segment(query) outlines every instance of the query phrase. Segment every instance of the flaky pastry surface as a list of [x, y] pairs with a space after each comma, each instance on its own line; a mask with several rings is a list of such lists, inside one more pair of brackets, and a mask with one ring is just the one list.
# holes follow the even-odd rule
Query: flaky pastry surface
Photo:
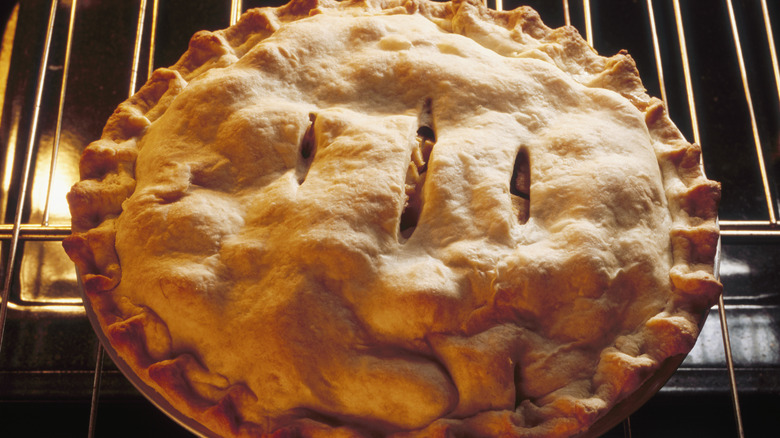
[[721, 291], [712, 271], [718, 232], [715, 220], [720, 186], [704, 177], [699, 164], [700, 148], [687, 142], [668, 118], [660, 101], [647, 95], [629, 55], [600, 57], [571, 28], [549, 29], [529, 7], [497, 13], [474, 1], [428, 2], [423, 0], [348, 2], [300, 0], [279, 8], [250, 9], [231, 29], [197, 33], [178, 64], [158, 70], [135, 96], [119, 106], [99, 139], [84, 150], [81, 178], [69, 194], [74, 232], [63, 244], [79, 268], [87, 297], [113, 347], [140, 378], [181, 411], [222, 436], [571, 436], [581, 433], [639, 387], [665, 360], [690, 351], [704, 313]]

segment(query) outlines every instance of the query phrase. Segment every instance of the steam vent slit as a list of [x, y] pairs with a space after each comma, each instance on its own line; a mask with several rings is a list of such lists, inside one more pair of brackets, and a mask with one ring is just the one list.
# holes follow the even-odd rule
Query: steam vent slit
[[427, 170], [427, 165], [436, 139], [432, 114], [432, 102], [430, 98], [424, 101], [418, 120], [418, 129], [415, 144], [412, 151], [406, 176], [405, 185], [406, 202], [400, 220], [399, 230], [402, 237], [407, 240], [412, 234], [417, 225], [422, 208], [422, 191]]
[[520, 224], [524, 224], [529, 220], [530, 200], [530, 166], [528, 152], [526, 148], [522, 147], [518, 152], [514, 162], [513, 171], [510, 182], [510, 195], [512, 203], [512, 207]]
[[314, 130], [314, 123], [316, 119], [316, 115], [312, 113], [309, 114], [310, 124], [303, 136], [300, 144], [299, 159], [296, 171], [298, 175], [298, 183], [303, 184], [316, 152], [316, 142]]

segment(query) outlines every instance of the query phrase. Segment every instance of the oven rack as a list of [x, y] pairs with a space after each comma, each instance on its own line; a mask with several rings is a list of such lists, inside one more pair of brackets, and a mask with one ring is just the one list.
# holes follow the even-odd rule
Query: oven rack
[[[80, 55], [71, 50], [84, 0], [53, 0], [47, 5], [45, 0], [17, 2], [7, 22], [2, 52], [11, 57], [24, 46], [15, 40], [13, 29], [19, 21], [22, 8], [29, 7], [43, 18], [40, 48], [29, 47], [39, 60], [30, 73], [37, 76], [29, 87], [35, 91], [18, 108], [2, 99], [0, 110], [13, 114], [2, 114], [5, 164], [0, 199], [3, 285], [0, 308], [0, 364], [9, 349], [16, 348], [6, 338], [6, 323], [11, 314], [51, 314], [83, 316], [83, 305], [71, 297], [37, 300], [21, 299], [19, 273], [28, 242], [59, 242], [71, 232], [63, 215], [53, 219], [50, 213], [53, 189], [58, 183], [60, 145], [63, 124], [67, 117], [68, 89], [71, 59]], [[718, 3], [727, 24], [717, 30], [731, 41], [730, 47], [721, 49], [733, 52], [734, 70], [738, 71], [738, 82], [730, 84], [742, 94], [742, 107], [734, 111], [743, 115], [749, 137], [738, 144], [751, 150], [738, 152], [752, 156], [752, 179], [759, 180], [753, 193], [741, 195], [753, 199], [742, 212], [721, 218], [720, 222], [723, 245], [777, 245], [780, 241], [780, 229], [777, 222], [777, 196], [773, 170], [765, 161], [772, 156], [771, 143], [777, 141], [777, 106], [780, 102], [780, 78], [773, 26], [780, 11], [765, 0], [742, 1], [724, 0]], [[697, 56], [706, 56], [691, 50], [691, 23], [699, 10], [689, 2], [677, 0], [632, 1], [634, 12], [638, 11], [644, 27], [650, 31], [646, 51], [628, 50], [634, 56], [645, 55], [653, 61], [639, 68], [652, 94], [660, 96], [686, 136], [703, 145], [705, 160], [712, 156], [728, 155], [712, 151], [713, 137], [706, 135], [710, 126], [698, 120], [707, 105], [697, 87]], [[134, 26], [133, 48], [129, 64], [130, 78], [124, 95], [117, 95], [113, 106], [130, 96], [158, 64], [156, 56], [160, 16], [165, 0], [137, 0], [134, 13], [123, 17]], [[605, 8], [619, 8], [617, 1], [582, 0], [560, 1], [524, 1], [541, 12], [555, 3], [556, 16], [541, 14], [548, 26], [573, 25], [581, 30], [588, 42], [602, 53], [609, 53], [611, 46], [602, 47], [608, 37]], [[771, 291], [756, 302], [736, 297], [731, 305], [728, 287], [713, 312], [718, 314], [725, 367], [735, 424], [732, 436], [745, 436], [739, 398], [740, 392], [729, 335], [728, 308], [744, 306], [777, 307], [777, 298]], [[93, 371], [67, 371], [81, 382], [92, 376], [90, 411], [85, 417], [88, 436], [95, 436], [102, 375], [115, 376], [116, 370], [103, 371], [103, 351], [98, 344]], [[748, 59], [767, 58], [772, 87], [756, 86]], [[224, 5], [229, 20], [219, 28], [234, 23], [245, 9], [270, 2], [245, 2], [233, 0]], [[43, 194], [36, 195], [41, 206], [31, 207], [33, 179], [41, 179], [40, 173], [45, 180]], [[0, 83], [7, 80], [14, 63], [0, 58]], [[517, 7], [519, 2], [495, 0], [490, 6], [499, 10]], [[755, 50], [755, 34], [764, 32], [764, 52], [745, 54]], [[624, 436], [641, 433], [632, 429], [630, 416], [619, 431]], [[720, 161], [705, 161], [704, 165], [711, 178]], [[768, 105], [773, 108], [769, 122], [759, 117]], [[0, 99], [15, 96], [2, 84]], [[760, 386], [765, 380], [747, 377], [748, 385]], [[16, 371], [11, 370], [0, 378], [12, 378]], [[744, 42], [749, 32], [752, 44], [747, 47]], [[778, 379], [772, 376], [768, 381], [775, 385]], [[41, 134], [45, 122], [48, 136]], [[703, 367], [704, 374], [714, 372]], [[758, 11], [760, 19], [751, 18]], [[48, 160], [40, 159], [45, 151]]]

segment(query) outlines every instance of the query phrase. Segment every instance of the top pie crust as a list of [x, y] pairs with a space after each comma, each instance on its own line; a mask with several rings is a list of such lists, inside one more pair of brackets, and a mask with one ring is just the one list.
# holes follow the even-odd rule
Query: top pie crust
[[[142, 380], [180, 411], [221, 436], [570, 436], [582, 433], [651, 377], [665, 360], [688, 352], [695, 342], [702, 319], [722, 289], [712, 271], [718, 236], [716, 217], [720, 186], [702, 175], [699, 146], [688, 143], [667, 116], [662, 102], [646, 94], [629, 54], [599, 57], [571, 27], [548, 29], [530, 7], [497, 13], [475, 0], [438, 3], [421, 0], [353, 1], [295, 0], [284, 7], [252, 9], [228, 30], [197, 33], [177, 65], [157, 70], [139, 92], [116, 109], [99, 140], [86, 147], [80, 165], [81, 179], [69, 194], [74, 229], [63, 245], [78, 267], [87, 297], [111, 346]], [[526, 162], [527, 202], [513, 194], [513, 165], [521, 155]], [[400, 218], [414, 208], [411, 226]]]

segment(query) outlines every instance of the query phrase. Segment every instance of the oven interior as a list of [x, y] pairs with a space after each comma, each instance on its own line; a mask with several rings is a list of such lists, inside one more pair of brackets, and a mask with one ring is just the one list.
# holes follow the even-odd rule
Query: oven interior
[[[238, 10], [285, 3], [281, 1], [179, 0], [138, 0], [118, 2], [103, 0], [22, 0], [1, 5], [3, 37], [0, 58], [0, 276], [3, 281], [0, 353], [0, 436], [90, 436], [192, 436], [143, 398], [100, 351], [81, 302], [74, 268], [61, 249], [60, 240], [69, 233], [70, 218], [64, 196], [78, 177], [78, 159], [85, 145], [99, 137], [102, 126], [115, 107], [143, 83], [153, 67], [174, 64], [195, 31], [228, 27]], [[660, 392], [605, 437], [765, 436], [766, 430], [780, 430], [780, 230], [777, 223], [780, 162], [780, 79], [777, 59], [780, 27], [780, 3], [766, 0], [714, 0], [706, 3], [682, 0], [530, 0], [521, 3], [534, 7], [548, 26], [574, 25], [601, 54], [610, 55], [624, 48], [634, 57], [649, 93], [664, 99], [671, 115], [687, 138], [702, 145], [707, 176], [722, 183], [720, 273], [724, 288], [723, 306], [713, 307], [695, 348]], [[512, 9], [521, 2], [490, 0], [490, 7]], [[728, 331], [729, 348], [724, 347], [723, 327]]]

